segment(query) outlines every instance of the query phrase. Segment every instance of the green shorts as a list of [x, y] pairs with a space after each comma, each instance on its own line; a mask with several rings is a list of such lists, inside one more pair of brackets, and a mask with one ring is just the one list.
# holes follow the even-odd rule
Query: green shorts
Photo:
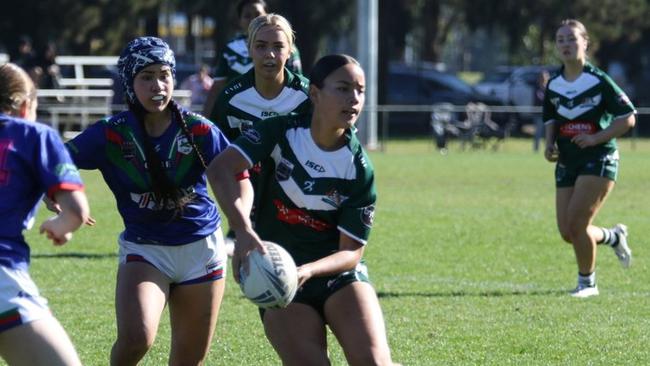
[[[353, 270], [347, 271], [337, 275], [324, 277], [316, 277], [309, 280], [301, 287], [298, 290], [292, 302], [304, 304], [312, 307], [318, 312], [323, 320], [325, 320], [324, 311], [324, 307], [325, 303], [330, 296], [347, 285], [356, 282], [363, 282], [370, 283], [366, 265], [361, 261]], [[263, 320], [264, 309], [260, 308], [260, 315]]]
[[577, 177], [583, 175], [592, 175], [607, 178], [616, 182], [619, 166], [618, 151], [599, 158], [595, 158], [591, 160], [585, 160], [578, 162], [558, 162], [555, 170], [556, 188], [574, 187]]

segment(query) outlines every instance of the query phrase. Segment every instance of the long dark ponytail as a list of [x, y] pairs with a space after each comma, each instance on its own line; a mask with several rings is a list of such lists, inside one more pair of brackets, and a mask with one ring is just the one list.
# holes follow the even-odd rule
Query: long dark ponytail
[[[128, 103], [130, 109], [134, 114], [143, 131], [142, 138], [146, 163], [146, 169], [149, 175], [151, 183], [151, 189], [155, 197], [158, 208], [167, 209], [171, 208], [175, 211], [172, 219], [178, 217], [189, 203], [194, 199], [194, 195], [184, 193], [168, 176], [162, 161], [159, 156], [154, 147], [150, 137], [146, 131], [144, 121], [147, 112], [140, 103]], [[194, 137], [189, 128], [184, 118], [178, 105], [175, 101], [171, 100], [169, 105], [172, 115], [172, 121], [177, 121], [181, 129], [191, 145], [203, 167], [207, 168], [206, 162], [203, 156], [195, 142]]]

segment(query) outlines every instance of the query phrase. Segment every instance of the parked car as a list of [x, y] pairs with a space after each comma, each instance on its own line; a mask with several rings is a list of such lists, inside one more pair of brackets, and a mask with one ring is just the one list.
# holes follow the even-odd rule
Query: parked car
[[[549, 66], [532, 65], [528, 66], [502, 66], [498, 67], [493, 71], [487, 74], [483, 81], [479, 82], [475, 87], [480, 92], [497, 98], [503, 103], [507, 105], [520, 106], [530, 106], [534, 105], [534, 95], [538, 78], [541, 72], [545, 69], [551, 73], [557, 68]], [[517, 117], [525, 122], [530, 122], [533, 116], [533, 113], [521, 113]]]
[[[400, 64], [394, 63], [389, 66], [389, 72], [387, 83], [385, 104], [392, 105], [431, 105], [443, 103], [464, 106], [471, 102], [485, 104], [489, 106], [501, 106], [505, 104], [496, 97], [479, 93], [475, 88], [454, 75], [431, 68], [419, 68]], [[422, 135], [430, 132], [431, 112], [391, 112], [389, 118], [389, 128], [391, 136], [398, 135]], [[493, 113], [491, 118], [501, 126], [505, 126], [511, 121], [510, 114], [504, 113]], [[465, 119], [464, 113], [455, 113], [453, 119]]]

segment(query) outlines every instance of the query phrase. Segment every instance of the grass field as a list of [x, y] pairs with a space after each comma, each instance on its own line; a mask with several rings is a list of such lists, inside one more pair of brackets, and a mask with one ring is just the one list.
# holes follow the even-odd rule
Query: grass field
[[[571, 247], [562, 243], [555, 227], [553, 165], [545, 162], [541, 154], [532, 154], [530, 141], [511, 140], [498, 151], [461, 151], [453, 145], [448, 156], [439, 155], [427, 141], [390, 141], [385, 152], [370, 153], [376, 170], [379, 197], [374, 229], [366, 252], [371, 278], [377, 288], [386, 319], [394, 361], [407, 365], [650, 365], [650, 279], [647, 244], [649, 236], [650, 141], [640, 140], [633, 151], [630, 141], [621, 141], [622, 162], [619, 182], [595, 223], [606, 227], [622, 221], [630, 227], [630, 242], [635, 260], [631, 269], [622, 270], [610, 248], [601, 248], [596, 266], [601, 296], [584, 300], [573, 299], [566, 294], [575, 284], [577, 270]], [[85, 365], [106, 365], [115, 333], [113, 302], [117, 256], [116, 236], [123, 227], [113, 201], [99, 174], [83, 172], [97, 227], [83, 229], [62, 249], [51, 246], [33, 230], [27, 235], [33, 251], [32, 275], [49, 301], [52, 309], [72, 337]], [[256, 308], [242, 298], [234, 282], [230, 280], [207, 365], [280, 365], [277, 357], [264, 337]], [[153, 348], [141, 364], [145, 365], [165, 365], [169, 346], [169, 329], [166, 315]], [[330, 342], [332, 365], [346, 365], [334, 338]], [[41, 209], [39, 223], [47, 214]]]

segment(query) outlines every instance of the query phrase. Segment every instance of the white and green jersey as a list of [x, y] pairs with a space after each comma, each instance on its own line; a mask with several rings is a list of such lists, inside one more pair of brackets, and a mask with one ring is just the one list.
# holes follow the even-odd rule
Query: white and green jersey
[[310, 131], [311, 115], [290, 115], [260, 121], [253, 128], [245, 130], [232, 146], [241, 152], [251, 165], [270, 156], [274, 164], [264, 164], [262, 188], [255, 193], [260, 195], [256, 209], [255, 229], [262, 239], [279, 243], [291, 253], [298, 265], [324, 257], [338, 250], [340, 233], [344, 233], [365, 246], [368, 239], [373, 220], [376, 196], [373, 167], [355, 134], [350, 131], [346, 132], [347, 144], [336, 151], [323, 151], [315, 144]]
[[251, 126], [256, 122], [270, 117], [295, 113], [305, 113], [310, 111], [311, 105], [308, 95], [309, 81], [302, 76], [285, 69], [285, 84], [278, 96], [270, 100], [261, 96], [255, 88], [255, 75], [253, 69], [232, 81], [220, 94], [210, 120], [214, 121], [227, 138], [232, 141], [240, 135], [242, 130]]
[[556, 128], [557, 144], [560, 151], [560, 161], [566, 161], [576, 159], [588, 159], [605, 155], [616, 151], [615, 138], [600, 145], [582, 149], [570, 140], [578, 134], [593, 134], [608, 127], [612, 120], [627, 116], [636, 112], [634, 107], [626, 95], [614, 82], [611, 78], [602, 71], [587, 62], [582, 73], [576, 80], [569, 82], [563, 78], [563, 68], [549, 80], [545, 94], [543, 109], [543, 118], [546, 123], [554, 123]]
[[[225, 79], [229, 82], [236, 77], [245, 74], [254, 66], [248, 50], [247, 43], [247, 36], [243, 34], [238, 34], [228, 42], [219, 55], [219, 59], [215, 73], [215, 79]], [[294, 47], [285, 65], [291, 71], [298, 74], [302, 74], [302, 68], [300, 56], [298, 49]]]

